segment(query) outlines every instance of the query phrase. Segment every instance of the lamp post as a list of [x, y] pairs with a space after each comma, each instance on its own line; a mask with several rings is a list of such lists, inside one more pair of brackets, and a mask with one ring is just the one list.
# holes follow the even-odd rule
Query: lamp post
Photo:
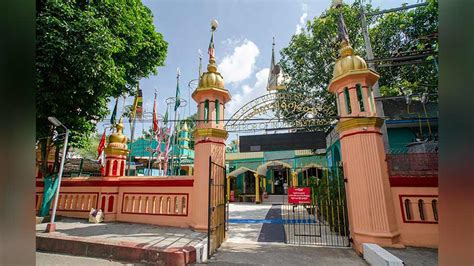
[[55, 219], [58, 201], [61, 182], [63, 171], [66, 153], [68, 140], [69, 131], [57, 118], [53, 117], [48, 117], [48, 119], [55, 127], [62, 126], [65, 130], [65, 137], [64, 141], [63, 150], [58, 177], [58, 184], [55, 196], [51, 218], [50, 223], [48, 223], [46, 230], [46, 232], [50, 233], [55, 231], [56, 227], [55, 222], [54, 224]]

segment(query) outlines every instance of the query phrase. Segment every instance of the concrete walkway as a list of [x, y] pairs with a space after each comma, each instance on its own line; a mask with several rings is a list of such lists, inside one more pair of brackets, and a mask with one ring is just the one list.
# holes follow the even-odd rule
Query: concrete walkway
[[351, 249], [318, 247], [296, 246], [281, 244], [238, 244], [225, 242], [218, 251], [208, 262], [208, 264], [215, 265], [369, 265]]
[[116, 222], [93, 224], [83, 219], [63, 218], [56, 222], [56, 233], [45, 233], [46, 223], [36, 225], [36, 251], [65, 254], [77, 256], [101, 258], [138, 263], [147, 263], [163, 265], [184, 265], [197, 262], [198, 251], [202, 252], [202, 243], [207, 237], [207, 233], [197, 232], [190, 229]]
[[192, 229], [147, 225], [145, 224], [123, 223], [115, 222], [94, 224], [88, 223], [85, 219], [64, 218], [56, 222], [57, 231], [53, 233], [44, 233], [47, 223], [36, 224], [36, 236], [50, 237], [79, 238], [84, 240], [120, 243], [133, 243], [140, 247], [167, 248], [189, 246], [194, 246], [207, 237], [207, 233], [193, 231]]
[[272, 205], [270, 204], [262, 204], [258, 205], [254, 203], [230, 203], [229, 206], [229, 227], [228, 236], [226, 242], [233, 243], [238, 243], [257, 244], [259, 236], [263, 225], [263, 221], [265, 218]]
[[[283, 242], [263, 241], [269, 237], [262, 237], [262, 228], [266, 225], [273, 224], [273, 219], [278, 219], [278, 212], [274, 211], [280, 206], [275, 204], [273, 210], [271, 204], [237, 203], [231, 203], [229, 206], [229, 225], [228, 238], [211, 258], [207, 263], [213, 265], [367, 265], [367, 263], [350, 248], [334, 248], [311, 246], [302, 246], [288, 245]], [[271, 227], [269, 233], [277, 234], [271, 230], [284, 230], [282, 225], [279, 227]]]

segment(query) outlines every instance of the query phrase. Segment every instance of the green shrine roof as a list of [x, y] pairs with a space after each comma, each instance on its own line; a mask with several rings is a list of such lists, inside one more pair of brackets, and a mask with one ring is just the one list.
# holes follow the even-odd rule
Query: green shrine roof
[[[139, 138], [131, 144], [129, 142], [128, 147], [128, 149], [132, 151], [131, 152], [130, 156], [135, 157], [146, 157], [150, 156], [150, 154], [146, 149], [149, 147], [153, 149], [155, 151], [158, 145], [158, 141], [149, 139]], [[180, 151], [182, 157], [186, 157], [190, 159], [194, 159], [194, 151], [189, 149], [184, 149], [179, 147], [179, 144], [175, 144], [177, 145], [174, 145], [175, 151], [178, 150]], [[161, 146], [161, 151], [164, 151], [166, 147], [166, 143], [162, 141]], [[171, 157], [171, 153], [170, 151], [170, 155]]]

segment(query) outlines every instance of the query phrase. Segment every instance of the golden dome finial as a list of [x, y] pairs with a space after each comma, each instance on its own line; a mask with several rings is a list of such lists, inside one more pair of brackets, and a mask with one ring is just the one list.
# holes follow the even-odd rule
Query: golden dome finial
[[[126, 144], [128, 137], [123, 134], [123, 130], [124, 126], [123, 125], [123, 121], [121, 117], [119, 121], [115, 126], [116, 130], [116, 131], [109, 136], [109, 143], [117, 143]], [[125, 147], [126, 149], [126, 146]]]
[[[340, 42], [339, 58], [337, 60], [334, 67], [333, 75], [333, 79], [344, 74], [353, 70], [358, 70], [367, 69], [367, 65], [364, 59], [359, 56], [354, 54], [353, 48], [351, 47], [347, 29], [343, 17], [342, 10], [339, 10], [338, 29], [338, 39]], [[340, 9], [342, 5], [342, 0], [341, 3], [334, 1], [339, 3], [335, 4], [337, 9]]]
[[195, 90], [203, 90], [211, 88], [224, 89], [224, 80], [221, 74], [217, 71], [217, 67], [215, 58], [214, 41], [214, 32], [217, 28], [218, 24], [217, 20], [211, 20], [211, 39], [209, 45], [208, 51], [209, 57], [209, 63], [207, 66], [207, 72], [203, 73], [200, 78], [198, 88]]
[[123, 123], [122, 116], [119, 120], [118, 124], [116, 125], [117, 133], [123, 134], [121, 133], [123, 133], [123, 126], [124, 128]]

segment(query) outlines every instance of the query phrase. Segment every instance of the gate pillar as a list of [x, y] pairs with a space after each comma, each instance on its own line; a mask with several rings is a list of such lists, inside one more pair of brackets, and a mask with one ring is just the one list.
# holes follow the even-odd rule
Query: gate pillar
[[258, 173], [254, 173], [255, 179], [255, 202], [256, 204], [260, 204], [260, 193], [259, 189], [260, 189], [259, 177]]
[[398, 229], [389, 181], [381, 130], [383, 119], [376, 116], [376, 112], [372, 90], [372, 85], [379, 79], [379, 75], [367, 67], [365, 60], [354, 54], [353, 49], [350, 45], [342, 14], [339, 17], [339, 27], [340, 55], [335, 64], [333, 75], [328, 90], [336, 96], [337, 108], [340, 119], [337, 125], [337, 130], [340, 135], [344, 173], [347, 180], [346, 186], [350, 231], [356, 251], [362, 254], [362, 243], [375, 243], [383, 246], [402, 247], [400, 240], [400, 233]]
[[198, 88], [192, 93], [192, 97], [197, 103], [197, 114], [196, 127], [193, 133], [195, 140], [194, 181], [194, 198], [190, 211], [192, 218], [194, 228], [198, 230], [208, 230], [208, 215], [206, 211], [208, 207], [209, 179], [210, 172], [209, 165], [209, 156], [214, 163], [221, 165], [225, 165], [225, 141], [228, 135], [227, 131], [224, 128], [224, 109], [225, 105], [231, 98], [227, 89], [225, 89], [223, 76], [218, 72], [213, 49], [214, 45], [211, 38], [212, 49], [207, 67], [207, 71], [200, 76]]

